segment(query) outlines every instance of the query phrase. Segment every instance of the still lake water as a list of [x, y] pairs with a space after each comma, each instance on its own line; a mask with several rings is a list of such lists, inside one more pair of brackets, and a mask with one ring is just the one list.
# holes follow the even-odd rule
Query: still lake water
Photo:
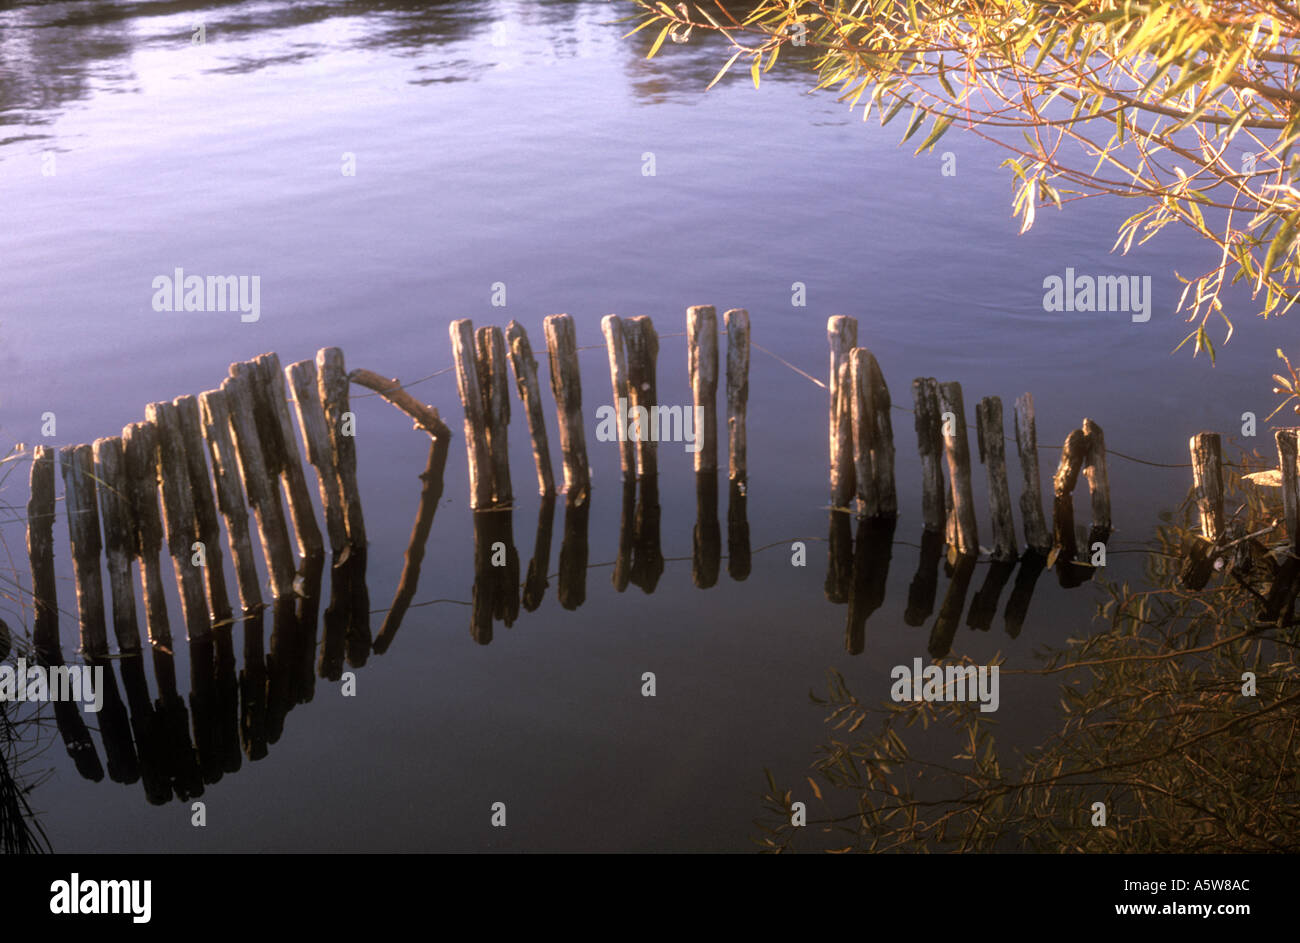
[[[624, 40], [626, 3], [515, 2], [161, 3], [10, 5], [0, 17], [0, 443], [86, 443], [141, 418], [145, 403], [217, 387], [229, 363], [274, 349], [285, 364], [338, 345], [350, 364], [411, 381], [449, 366], [448, 321], [524, 325], [540, 350], [544, 315], [570, 312], [582, 345], [600, 345], [600, 316], [651, 314], [661, 334], [682, 332], [687, 304], [748, 308], [755, 341], [817, 377], [825, 375], [827, 315], [855, 314], [899, 405], [909, 406], [913, 376], [962, 381], [969, 415], [980, 396], [1035, 394], [1041, 444], [1056, 445], [1087, 414], [1104, 426], [1109, 447], [1160, 462], [1186, 462], [1187, 436], [1204, 428], [1235, 433], [1245, 410], [1268, 415], [1272, 349], [1295, 336], [1290, 323], [1260, 324], [1244, 312], [1218, 366], [1170, 351], [1189, 329], [1174, 312], [1178, 271], [1197, 272], [1213, 255], [1175, 232], [1126, 257], [1108, 254], [1117, 224], [1135, 208], [1112, 200], [1041, 212], [1034, 232], [1019, 237], [1001, 153], [953, 130], [930, 156], [895, 146], [903, 128], [862, 122], [796, 72], [773, 72], [757, 92], [743, 72], [703, 92], [725, 55], [715, 43], [670, 44], [648, 62], [649, 31]], [[482, 647], [469, 637], [473, 544], [459, 400], [450, 372], [412, 387], [457, 430], [416, 601], [391, 649], [358, 670], [355, 699], [318, 680], [314, 700], [293, 709], [269, 755], [206, 787], [207, 828], [191, 828], [188, 802], [149, 806], [140, 787], [80, 780], [57, 739], [27, 772], [50, 772], [32, 795], [55, 851], [592, 850], [747, 850], [767, 767], [784, 783], [801, 783], [825, 725], [807, 696], [836, 667], [862, 697], [887, 698], [890, 667], [924, 655], [928, 630], [902, 622], [920, 534], [919, 468], [909, 414], [895, 413], [901, 512], [884, 604], [868, 620], [863, 655], [844, 653], [845, 607], [826, 601], [825, 391], [758, 350], [751, 367], [749, 519], [754, 556], [750, 578], [697, 590], [690, 579], [695, 490], [689, 453], [661, 448], [663, 575], [653, 595], [611, 585], [620, 509], [617, 445], [588, 439], [594, 474], [585, 603], [568, 612], [554, 595], [564, 507], [558, 508], [546, 600]], [[372, 607], [382, 609], [396, 584], [418, 499], [428, 441], [379, 398], [355, 399]], [[1034, 648], [1089, 630], [1094, 587], [1064, 591], [1045, 573], [1019, 638], [959, 628], [953, 652], [1028, 664]], [[242, 324], [237, 313], [155, 313], [150, 282], [174, 270], [261, 275], [261, 319]], [[1151, 274], [1154, 315], [1044, 313], [1042, 279], [1069, 266], [1081, 273]], [[1185, 493], [1191, 473], [1111, 460], [1117, 549], [1134, 546]], [[525, 429], [518, 408], [510, 445], [518, 505], [512, 526], [526, 568], [538, 512]], [[1030, 737], [1056, 698], [1004, 682], [999, 716], [1011, 736]], [[684, 339], [663, 337], [658, 380], [662, 402], [689, 402]], [[56, 522], [64, 653], [77, 646], [65, 520]], [[582, 352], [585, 413], [610, 397], [604, 353]], [[26, 586], [22, 521], [7, 513], [0, 535]], [[26, 504], [26, 466], [5, 482], [4, 504]], [[29, 625], [30, 609], [6, 599], [2, 614], [13, 627]], [[1139, 556], [1112, 554], [1110, 576], [1133, 575]], [[976, 467], [977, 513], [988, 541], [983, 473]], [[507, 803], [508, 828], [489, 827], [490, 805]], [[807, 541], [809, 566], [791, 567], [792, 541]], [[941, 151], [956, 155], [957, 176], [940, 175]], [[807, 285], [807, 307], [791, 306], [791, 283]], [[656, 673], [657, 697], [640, 696], [644, 671]], [[40, 438], [45, 412], [57, 416], [57, 437]], [[506, 284], [507, 307], [490, 304], [495, 282]]]

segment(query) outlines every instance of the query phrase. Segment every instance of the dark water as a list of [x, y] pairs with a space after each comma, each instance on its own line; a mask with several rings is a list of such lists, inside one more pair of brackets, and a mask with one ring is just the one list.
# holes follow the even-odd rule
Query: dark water
[[[1108, 255], [1117, 223], [1136, 209], [1112, 200], [1043, 213], [1031, 234], [1018, 236], [1000, 151], [953, 130], [931, 156], [896, 147], [901, 128], [864, 124], [797, 72], [773, 73], [756, 92], [745, 74], [702, 92], [724, 56], [716, 45], [670, 45], [648, 63], [649, 35], [622, 40], [625, 3], [165, 3], [16, 5], [0, 15], [0, 444], [85, 443], [141, 418], [145, 403], [217, 387], [229, 363], [274, 349], [285, 364], [337, 345], [354, 366], [413, 381], [449, 366], [448, 321], [522, 322], [540, 350], [544, 315], [573, 314], [582, 346], [598, 347], [602, 314], [651, 315], [664, 336], [683, 331], [687, 304], [748, 308], [756, 342], [817, 377], [825, 375], [827, 315], [855, 314], [899, 404], [908, 405], [914, 375], [962, 381], [969, 412], [981, 396], [1035, 394], [1041, 442], [1054, 446], [1087, 414], [1103, 425], [1110, 448], [1162, 462], [1185, 462], [1187, 437], [1203, 428], [1235, 432], [1245, 411], [1268, 414], [1272, 348], [1292, 337], [1291, 324], [1256, 324], [1242, 296], [1237, 334], [1216, 366], [1170, 350], [1189, 330], [1173, 310], [1184, 274], [1214, 261], [1204, 248], [1173, 233], [1127, 256]], [[902, 621], [920, 537], [919, 470], [909, 414], [895, 413], [901, 512], [883, 604], [866, 622], [863, 655], [844, 653], [845, 608], [826, 599], [825, 391], [764, 353], [753, 352], [749, 430], [752, 575], [698, 590], [690, 577], [696, 489], [688, 453], [666, 444], [661, 456], [663, 575], [653, 595], [611, 585], [621, 507], [617, 446], [593, 441], [594, 409], [610, 397], [603, 350], [581, 353], [594, 477], [584, 604], [569, 612], [555, 598], [564, 509], [557, 508], [546, 598], [484, 647], [470, 639], [473, 538], [456, 380], [447, 372], [412, 387], [457, 429], [417, 596], [393, 647], [358, 671], [355, 699], [319, 679], [311, 702], [294, 708], [269, 755], [206, 787], [207, 828], [191, 827], [189, 803], [149, 806], [140, 787], [80, 780], [56, 740], [26, 771], [49, 774], [32, 795], [55, 850], [746, 850], [767, 766], [783, 781], [801, 781], [824, 724], [807, 697], [833, 666], [865, 697], [887, 697], [889, 669], [924, 654], [929, 630]], [[389, 605], [419, 497], [428, 440], [378, 397], [355, 399], [372, 608]], [[1025, 663], [1035, 648], [1088, 630], [1095, 589], [1062, 590], [1045, 574], [1019, 638], [959, 627], [953, 652]], [[1152, 275], [1154, 306], [1145, 325], [1122, 313], [1044, 313], [1041, 280], [1070, 266], [1080, 272]], [[1190, 472], [1111, 460], [1117, 549], [1133, 548], [1185, 493]], [[244, 324], [236, 312], [155, 312], [151, 281], [175, 270], [260, 275], [260, 319]], [[517, 500], [513, 535], [526, 568], [539, 510], [521, 415], [510, 442]], [[1004, 680], [999, 716], [1012, 736], [1030, 737], [1056, 697]], [[688, 403], [684, 338], [663, 337], [660, 399]], [[76, 650], [75, 608], [63, 517], [56, 524], [64, 653]], [[21, 521], [6, 513], [0, 557], [28, 586]], [[4, 482], [3, 504], [24, 506], [26, 464]], [[1, 611], [12, 627], [29, 626], [31, 609], [9, 598]], [[1112, 552], [1110, 576], [1132, 576], [1138, 557]], [[977, 507], [987, 543], [983, 472], [976, 470]], [[491, 804], [507, 803], [508, 827], [489, 826]], [[808, 543], [808, 567], [790, 565], [794, 540]], [[940, 175], [942, 151], [956, 155], [957, 176]], [[656, 673], [657, 697], [640, 696], [645, 671]], [[806, 284], [807, 306], [791, 305], [792, 282]], [[41, 438], [45, 412], [56, 414], [57, 435]], [[506, 286], [506, 307], [491, 305], [496, 282]]]

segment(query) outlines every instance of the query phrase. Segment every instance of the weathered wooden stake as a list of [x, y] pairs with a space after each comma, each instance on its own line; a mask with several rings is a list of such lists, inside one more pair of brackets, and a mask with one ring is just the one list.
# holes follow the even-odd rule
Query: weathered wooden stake
[[832, 394], [832, 411], [834, 419], [834, 432], [831, 444], [831, 468], [830, 473], [831, 503], [832, 509], [847, 510], [857, 491], [857, 478], [854, 457], [854, 441], [853, 408], [854, 388], [849, 360], [847, 359], [837, 367], [839, 375]]
[[1191, 437], [1189, 444], [1193, 468], [1194, 485], [1202, 535], [1212, 543], [1218, 543], [1223, 537], [1225, 523], [1221, 444], [1220, 435], [1209, 432], [1201, 432]]
[[954, 547], [959, 555], [978, 554], [979, 549], [977, 528], [973, 497], [970, 453], [961, 387], [959, 382], [946, 382], [939, 385], [941, 404], [944, 413], [952, 415], [943, 417], [945, 450], [949, 474], [951, 505], [949, 517], [953, 523]]
[[[1002, 562], [1015, 560], [1018, 556], [1006, 463], [1002, 402], [998, 396], [990, 396], [982, 399], [976, 407], [978, 445], [981, 462], [986, 464], [990, 511], [993, 530], [993, 545], [991, 556], [993, 560]], [[996, 605], [996, 592], [993, 600]]]
[[357, 477], [357, 464], [355, 438], [355, 419], [349, 407], [349, 380], [345, 370], [343, 352], [338, 348], [332, 347], [319, 350], [316, 358], [320, 396], [329, 430], [334, 459], [337, 470], [350, 543], [355, 549], [364, 549], [367, 542]]
[[848, 390], [850, 373], [846, 368], [849, 364], [850, 352], [857, 346], [858, 326], [856, 319], [842, 315], [835, 315], [828, 318], [827, 331], [830, 352], [828, 390], [829, 400], [829, 440], [831, 501], [832, 507], [846, 507], [855, 494], [855, 479], [851, 433], [846, 438], [844, 427], [849, 421], [845, 414], [851, 403]]
[[157, 653], [172, 654], [172, 640], [159, 559], [163, 535], [158, 503], [157, 462], [157, 430], [152, 422], [130, 423], [123, 429], [123, 439], [127, 473], [131, 487], [131, 502], [134, 509], [136, 526], [135, 549], [140, 569], [147, 630], [151, 647]]
[[715, 307], [708, 305], [688, 307], [687, 311], [688, 375], [693, 397], [694, 415], [696, 419], [694, 465], [696, 472], [717, 471], [717, 421], [716, 398], [718, 375], [718, 333]]
[[323, 539], [315, 515], [303, 468], [287, 400], [285, 378], [278, 355], [272, 352], [260, 355], [253, 361], [257, 369], [257, 380], [262, 389], [270, 409], [273, 434], [283, 458], [283, 486], [287, 499], [299, 552], [303, 558], [319, 556], [323, 553]]
[[[55, 452], [45, 445], [33, 448], [33, 460], [30, 475], [30, 494], [27, 506], [27, 547], [32, 580], [34, 614], [33, 639], [37, 661], [47, 667], [59, 667], [65, 664], [59, 639], [57, 589], [53, 550], [53, 532], [55, 512]], [[82, 776], [92, 781], [101, 781], [105, 773], [79, 707], [68, 700], [56, 700], [54, 706], [57, 726], [66, 749]]]
[[99, 492], [114, 629], [119, 651], [122, 655], [139, 655], [141, 646], [131, 571], [135, 534], [123, 445], [120, 437], [98, 438], [93, 444], [96, 472], [100, 483]]
[[601, 326], [606, 345], [610, 370], [612, 396], [618, 425], [621, 471], [625, 480], [635, 477], [636, 461], [636, 443], [627, 433], [627, 418], [631, 400], [628, 389], [627, 366], [623, 325], [619, 316], [611, 314], [602, 318]]
[[220, 387], [225, 399], [248, 502], [252, 507], [264, 556], [268, 568], [273, 595], [278, 598], [291, 595], [295, 575], [293, 555], [278, 492], [267, 469], [254, 416], [253, 400], [248, 375], [226, 377]]
[[295, 406], [307, 459], [317, 472], [318, 489], [326, 521], [326, 528], [332, 553], [336, 557], [344, 551], [348, 542], [347, 527], [338, 472], [334, 459], [328, 424], [320, 397], [317, 368], [314, 360], [302, 360], [286, 367], [286, 375], [294, 396]]
[[89, 658], [98, 659], [108, 656], [107, 636], [99, 558], [102, 548], [97, 505], [93, 455], [91, 445], [82, 445], [62, 447], [60, 454], [65, 493], [65, 507], [68, 518], [79, 620], [81, 649]]
[[1110, 494], [1103, 429], [1091, 419], [1085, 418], [1081, 427], [1086, 439], [1086, 455], [1083, 473], [1089, 486], [1091, 507], [1091, 516], [1089, 544], [1106, 543], [1112, 528]]
[[642, 479], [657, 476], [657, 443], [649, 437], [648, 428], [651, 415], [657, 408], [657, 359], [659, 348], [657, 333], [650, 316], [637, 316], [624, 320], [624, 337], [628, 366], [629, 416], [639, 417], [635, 427], [638, 431], [636, 447], [637, 476]]
[[[159, 402], [146, 406], [146, 418], [155, 424], [158, 435], [158, 462], [160, 489], [168, 547], [180, 593], [182, 613], [189, 641], [208, 641], [211, 627], [200, 567], [195, 563], [196, 519], [193, 495], [185, 453], [185, 447], [177, 408], [171, 403]], [[216, 555], [220, 549], [213, 547], [211, 553], [204, 549], [204, 556]]]
[[1022, 492], [1019, 500], [1026, 543], [1032, 549], [1044, 556], [1050, 551], [1052, 540], [1047, 528], [1043, 507], [1037, 446], [1035, 413], [1032, 393], [1026, 392], [1018, 397], [1015, 404], [1015, 434], [1023, 480]]
[[1064, 442], [1060, 459], [1053, 481], [1053, 520], [1054, 548], [1058, 564], [1073, 562], [1077, 554], [1077, 539], [1075, 533], [1073, 502], [1073, 493], [1086, 453], [1086, 438], [1082, 429], [1076, 429], [1069, 433]]
[[584, 502], [589, 492], [590, 478], [582, 416], [581, 381], [577, 356], [576, 333], [572, 318], [565, 313], [545, 317], [544, 330], [548, 349], [552, 390], [556, 404], [564, 469], [565, 489], [571, 501]]
[[738, 308], [725, 311], [724, 322], [727, 333], [727, 365], [726, 384], [729, 463], [729, 481], [744, 483], [747, 479], [747, 406], [749, 390], [750, 341], [750, 322], [747, 310]]
[[892, 518], [897, 516], [897, 501], [894, 474], [894, 448], [892, 439], [891, 398], [875, 357], [867, 348], [855, 348], [850, 355], [851, 396], [853, 453], [860, 516], [871, 518]]
[[512, 320], [507, 327], [506, 338], [515, 379], [517, 393], [523, 405], [530, 436], [538, 479], [539, 494], [544, 497], [554, 496], [555, 488], [543, 408], [537, 375], [537, 366], [526, 331], [518, 322]]
[[218, 389], [201, 393], [198, 398], [204, 435], [208, 445], [216, 491], [217, 506], [227, 526], [241, 607], [246, 613], [262, 605], [260, 583], [252, 547], [236, 449], [230, 432], [231, 420], [225, 394]]
[[513, 504], [513, 491], [509, 469], [508, 426], [510, 419], [510, 401], [507, 359], [502, 331], [499, 327], [480, 327], [476, 333], [477, 361], [480, 383], [480, 392], [484, 400], [484, 412], [487, 422], [489, 452], [492, 462], [494, 503], [499, 506]]
[[53, 550], [53, 524], [55, 512], [54, 450], [45, 446], [36, 446], [33, 451], [33, 461], [30, 474], [30, 494], [27, 510], [27, 546], [31, 571], [34, 615], [33, 640], [38, 655], [53, 664], [56, 653], [61, 664], [62, 658], [58, 630], [57, 588]]
[[874, 391], [869, 378], [871, 354], [865, 348], [857, 347], [850, 352], [849, 363], [850, 383], [849, 387], [850, 421], [858, 513], [859, 517], [874, 518], [880, 515], [880, 501], [874, 467], [874, 450], [876, 442]]
[[197, 539], [203, 543], [205, 550], [204, 572], [210, 617], [214, 624], [228, 624], [232, 615], [224, 573], [218, 516], [207, 465], [198, 400], [193, 396], [182, 396], [174, 400], [191, 490], [195, 518], [194, 526]]
[[933, 378], [921, 377], [913, 380], [912, 386], [914, 405], [915, 427], [922, 468], [922, 505], [923, 527], [925, 532], [938, 533], [945, 529], [947, 515], [944, 498], [944, 480], [942, 462], [944, 448], [937, 381]]
[[457, 319], [450, 323], [449, 330], [458, 388], [465, 414], [464, 424], [471, 495], [470, 500], [471, 508], [475, 510], [491, 507], [493, 486], [486, 420], [483, 405], [484, 399], [480, 389], [473, 326], [470, 319]]

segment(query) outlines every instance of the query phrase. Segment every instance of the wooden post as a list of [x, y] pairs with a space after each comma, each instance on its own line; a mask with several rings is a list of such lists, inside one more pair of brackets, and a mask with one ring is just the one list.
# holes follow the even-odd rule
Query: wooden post
[[[512, 368], [515, 376], [517, 393], [523, 405], [530, 436], [538, 479], [539, 494], [544, 497], [554, 496], [555, 488], [543, 408], [537, 375], [537, 366], [526, 331], [518, 322], [512, 320], [507, 327], [506, 336]], [[620, 355], [621, 351], [621, 335], [620, 331]]]
[[610, 372], [613, 403], [617, 417], [621, 471], [624, 479], [634, 478], [636, 463], [636, 444], [627, 433], [627, 421], [631, 400], [628, 389], [627, 366], [623, 325], [619, 316], [610, 314], [601, 319], [602, 332], [606, 343]]
[[30, 493], [27, 510], [27, 546], [32, 578], [32, 590], [34, 614], [33, 639], [37, 655], [53, 664], [55, 655], [62, 660], [58, 629], [57, 587], [53, 550], [53, 525], [55, 509], [54, 451], [47, 446], [36, 446], [33, 451], [33, 461], [30, 473]]
[[327, 420], [334, 460], [337, 470], [350, 543], [353, 548], [364, 549], [367, 542], [358, 484], [354, 421], [349, 404], [349, 379], [344, 367], [344, 353], [337, 347], [319, 349], [316, 359], [320, 397]]
[[155, 653], [172, 653], [172, 641], [159, 560], [163, 534], [158, 505], [157, 460], [157, 431], [153, 422], [131, 423], [123, 429], [123, 436], [127, 473], [131, 486], [131, 502], [135, 511], [136, 533], [135, 548], [139, 563], [149, 642]]
[[107, 636], [99, 558], [102, 546], [97, 507], [93, 455], [91, 445], [64, 446], [60, 453], [65, 494], [65, 507], [68, 518], [79, 620], [81, 650], [91, 659], [105, 658], [108, 654]]
[[166, 528], [167, 541], [180, 594], [182, 613], [189, 641], [207, 641], [210, 636], [210, 624], [202, 577], [192, 558], [196, 538], [194, 502], [177, 407], [170, 403], [151, 403], [146, 409], [146, 416], [157, 428], [159, 449], [158, 453], [160, 490]]
[[747, 309], [730, 309], [723, 315], [727, 334], [727, 366], [726, 383], [729, 462], [729, 481], [741, 484], [741, 497], [745, 496], [743, 484], [747, 479], [747, 405], [749, 389], [750, 341], [750, 323]]
[[855, 348], [850, 355], [853, 454], [860, 516], [871, 518], [897, 517], [897, 501], [894, 477], [894, 448], [892, 439], [891, 398], [875, 357], [866, 348]]
[[300, 556], [305, 558], [323, 555], [323, 541], [308, 489], [287, 400], [285, 378], [278, 355], [272, 352], [263, 354], [255, 359], [257, 383], [263, 388], [270, 411], [272, 433], [283, 459], [283, 482]]
[[859, 518], [874, 518], [880, 515], [880, 503], [874, 467], [875, 434], [873, 388], [870, 382], [868, 360], [872, 356], [864, 347], [851, 350], [849, 359], [850, 389], [849, 396], [853, 462], [855, 471], [858, 514]]
[[993, 534], [992, 560], [1000, 562], [1013, 561], [1018, 555], [1006, 464], [1002, 403], [998, 396], [990, 396], [982, 399], [977, 406], [977, 438], [981, 462], [987, 466], [987, 479]]
[[[33, 639], [37, 661], [47, 667], [60, 667], [65, 664], [59, 639], [57, 589], [53, 550], [53, 532], [55, 512], [55, 462], [53, 449], [45, 446], [35, 446], [30, 475], [30, 494], [27, 506], [27, 549], [31, 572], [34, 614]], [[56, 700], [54, 706], [57, 726], [68, 754], [83, 777], [92, 781], [101, 781], [105, 774], [96, 749], [78, 706], [67, 700]]]
[[848, 358], [838, 366], [839, 377], [834, 387], [831, 409], [834, 417], [834, 433], [830, 447], [832, 457], [830, 474], [831, 502], [832, 509], [847, 510], [850, 502], [857, 493], [856, 479], [853, 415], [854, 387]]
[[912, 383], [916, 433], [922, 468], [922, 505], [923, 527], [925, 532], [938, 533], [945, 529], [947, 515], [944, 497], [944, 476], [941, 462], [944, 451], [941, 414], [937, 382], [934, 378], [922, 377], [914, 379]]
[[314, 360], [303, 360], [287, 366], [286, 373], [289, 384], [293, 391], [296, 411], [308, 462], [316, 469], [318, 487], [332, 553], [336, 557], [346, 549], [348, 540], [341, 488], [330, 439], [328, 424], [320, 397], [317, 369]]
[[130, 488], [126, 473], [123, 444], [120, 437], [99, 438], [93, 443], [96, 471], [100, 484], [99, 490], [114, 629], [119, 651], [123, 655], [140, 655], [141, 647], [131, 570], [135, 537], [135, 531], [130, 503]]
[[488, 445], [492, 463], [493, 496], [496, 506], [513, 504], [513, 492], [509, 469], [508, 428], [510, 417], [510, 404], [508, 370], [503, 336], [500, 327], [480, 327], [476, 334], [477, 359], [480, 382], [480, 392], [484, 400], [484, 411], [487, 421]]
[[[658, 336], [650, 316], [637, 316], [624, 320], [624, 337], [628, 362], [629, 417], [635, 409], [647, 424], [652, 413], [657, 408], [657, 374]], [[657, 476], [657, 443], [638, 425], [639, 434], [636, 442], [637, 474], [641, 479]]]
[[208, 445], [216, 491], [217, 506], [226, 522], [241, 607], [246, 613], [262, 605], [261, 590], [248, 527], [247, 510], [239, 477], [239, 463], [230, 429], [231, 419], [225, 394], [218, 389], [202, 393], [198, 398], [204, 435]]
[[1058, 564], [1072, 562], [1077, 554], [1077, 539], [1075, 533], [1073, 505], [1073, 494], [1086, 452], [1086, 438], [1081, 428], [1070, 432], [1064, 443], [1060, 459], [1053, 481], [1053, 516], [1054, 548]]
[[577, 356], [576, 334], [572, 318], [565, 313], [545, 317], [544, 328], [549, 355], [552, 389], [556, 404], [564, 468], [565, 488], [571, 500], [584, 502], [589, 492], [590, 480], [581, 407], [581, 382]]
[[943, 417], [945, 425], [951, 419], [951, 432], [944, 436], [945, 448], [950, 483], [951, 509], [949, 516], [954, 525], [955, 549], [959, 555], [978, 554], [979, 549], [977, 527], [973, 499], [970, 455], [961, 386], [957, 381], [939, 384], [941, 403], [944, 413], [950, 413], [951, 417]]
[[865, 358], [867, 368], [865, 376], [871, 392], [873, 430], [872, 467], [878, 507], [878, 517], [897, 518], [897, 499], [894, 468], [895, 460], [891, 415], [892, 399], [876, 358], [867, 350]]
[[278, 598], [290, 595], [295, 574], [293, 557], [279, 496], [265, 464], [253, 411], [252, 392], [247, 374], [226, 377], [220, 387], [225, 399], [248, 502], [252, 507], [269, 573], [273, 595]]
[[493, 486], [486, 420], [483, 407], [483, 397], [479, 387], [479, 376], [476, 361], [473, 325], [469, 319], [460, 319], [450, 322], [449, 331], [459, 393], [465, 413], [464, 423], [471, 496], [471, 509], [478, 510], [491, 507]]
[[1015, 431], [1023, 482], [1020, 504], [1026, 543], [1033, 550], [1044, 556], [1050, 551], [1052, 540], [1047, 528], [1043, 509], [1037, 445], [1035, 412], [1032, 394], [1027, 392], [1018, 397], [1015, 404]]
[[694, 454], [694, 467], [697, 472], [717, 471], [717, 421], [716, 398], [718, 375], [717, 323], [715, 307], [707, 305], [689, 307], [687, 311], [688, 375], [693, 397], [694, 415], [698, 420], [695, 431], [697, 449]]
[[844, 426], [851, 421], [845, 414], [851, 401], [848, 390], [850, 373], [847, 369], [850, 361], [850, 353], [857, 345], [858, 324], [855, 318], [835, 314], [828, 319], [827, 328], [830, 356], [828, 389], [829, 399], [829, 436], [831, 503], [833, 507], [846, 507], [855, 494], [855, 484], [851, 435], [845, 436]]
[[[1221, 442], [1218, 433], [1202, 432], [1191, 437], [1189, 444], [1193, 468], [1194, 485], [1202, 535], [1212, 543], [1217, 543], [1223, 538], [1225, 521], [1222, 471]], [[1287, 477], [1284, 471], [1283, 475], [1284, 487]]]
[[194, 513], [194, 526], [197, 539], [203, 543], [205, 550], [204, 572], [210, 617], [213, 623], [227, 624], [231, 621], [232, 615], [224, 574], [218, 517], [206, 458], [198, 399], [193, 396], [182, 396], [174, 400], [191, 490]]
[[1279, 468], [1286, 533], [1290, 539], [1290, 549], [1293, 556], [1300, 556], [1300, 477], [1300, 456], [1298, 456], [1298, 430], [1293, 428], [1276, 429], [1275, 438], [1279, 461]]
[[1089, 486], [1091, 507], [1091, 520], [1089, 538], [1089, 545], [1099, 542], [1105, 544], [1111, 532], [1111, 505], [1103, 429], [1091, 419], [1085, 418], [1081, 427], [1086, 439], [1086, 456], [1083, 472]]

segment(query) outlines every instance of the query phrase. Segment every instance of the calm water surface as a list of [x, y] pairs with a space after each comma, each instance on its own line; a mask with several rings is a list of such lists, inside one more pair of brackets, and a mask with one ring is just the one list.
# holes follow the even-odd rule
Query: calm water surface
[[[1217, 368], [1170, 351], [1188, 330], [1173, 310], [1185, 274], [1212, 263], [1204, 248], [1173, 233], [1125, 257], [1108, 255], [1117, 224], [1137, 207], [1096, 201], [1042, 214], [1034, 232], [1018, 237], [1002, 153], [954, 130], [930, 156], [895, 146], [902, 129], [863, 123], [797, 73], [773, 74], [757, 92], [744, 74], [703, 91], [724, 56], [716, 44], [671, 45], [647, 62], [648, 32], [623, 40], [625, 3], [510, 2], [137, 3], [10, 4], [0, 23], [0, 443], [85, 443], [141, 418], [145, 403], [217, 387], [229, 363], [274, 349], [285, 364], [338, 345], [350, 364], [411, 381], [449, 366], [448, 320], [523, 324], [540, 350], [544, 315], [570, 312], [582, 345], [599, 346], [602, 314], [651, 315], [664, 336], [682, 331], [687, 304], [748, 308], [756, 342], [819, 378], [826, 371], [825, 317], [851, 313], [904, 407], [915, 375], [962, 381], [969, 412], [981, 396], [1035, 394], [1041, 442], [1054, 446], [1087, 414], [1103, 425], [1111, 448], [1162, 462], [1185, 462], [1187, 436], [1203, 428], [1234, 432], [1244, 411], [1267, 415], [1271, 349], [1293, 337], [1290, 324], [1258, 324], [1245, 315]], [[801, 782], [824, 723], [807, 696], [836, 667], [863, 697], [887, 697], [889, 668], [923, 654], [929, 630], [902, 621], [920, 534], [919, 468], [909, 414], [895, 413], [901, 511], [884, 603], [867, 621], [864, 654], [844, 653], [845, 607], [826, 601], [825, 391], [758, 350], [751, 372], [749, 517], [753, 574], [700, 591], [691, 581], [694, 482], [689, 455], [675, 445], [661, 449], [664, 573], [654, 594], [612, 586], [620, 507], [617, 446], [589, 438], [594, 472], [585, 603], [569, 612], [554, 595], [564, 507], [557, 509], [546, 600], [482, 647], [469, 637], [473, 537], [455, 376], [445, 372], [412, 387], [458, 429], [416, 599], [392, 648], [358, 671], [355, 699], [318, 680], [313, 700], [294, 709], [268, 755], [206, 787], [208, 828], [191, 828], [188, 802], [149, 806], [140, 787], [79, 779], [57, 740], [27, 770], [48, 775], [32, 795], [55, 850], [747, 850], [767, 766], [784, 782]], [[373, 609], [388, 606], [416, 509], [428, 441], [380, 399], [355, 399]], [[1045, 574], [1020, 637], [959, 628], [954, 653], [1026, 663], [1035, 648], [1088, 630], [1095, 589], [1062, 590]], [[1153, 319], [1136, 325], [1124, 314], [1044, 313], [1041, 280], [1070, 266], [1080, 272], [1152, 275]], [[1111, 460], [1118, 549], [1134, 546], [1185, 493], [1190, 473]], [[174, 270], [260, 275], [262, 314], [154, 312], [151, 281]], [[538, 511], [524, 426], [517, 415], [511, 446], [518, 505], [512, 527], [526, 569]], [[1056, 696], [1003, 680], [1000, 718], [1012, 737], [1032, 737]], [[684, 340], [663, 337], [658, 388], [665, 403], [689, 401]], [[77, 644], [63, 517], [56, 525], [65, 654]], [[586, 413], [610, 397], [603, 350], [582, 352]], [[22, 522], [8, 513], [0, 535], [26, 586]], [[24, 505], [26, 466], [4, 483], [4, 504]], [[3, 617], [14, 627], [30, 624], [30, 608], [7, 599]], [[1132, 575], [1139, 557], [1115, 553], [1110, 575]], [[507, 802], [508, 828], [489, 827], [489, 807]], [[807, 541], [809, 566], [791, 567], [792, 541]], [[975, 471], [980, 522], [988, 539], [982, 471]], [[940, 175], [941, 150], [956, 154], [957, 176]], [[644, 671], [656, 672], [657, 697], [640, 696]], [[807, 306], [791, 306], [791, 283], [806, 284]], [[56, 438], [40, 438], [45, 412], [57, 416]], [[495, 282], [506, 284], [507, 307], [490, 304]]]

